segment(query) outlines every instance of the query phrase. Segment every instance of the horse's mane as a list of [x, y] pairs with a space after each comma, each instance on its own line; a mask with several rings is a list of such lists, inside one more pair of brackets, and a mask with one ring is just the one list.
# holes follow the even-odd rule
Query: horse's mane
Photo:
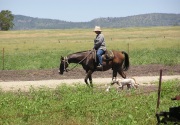
[[87, 50], [85, 51], [81, 51], [73, 53], [74, 54], [84, 53], [92, 50]]

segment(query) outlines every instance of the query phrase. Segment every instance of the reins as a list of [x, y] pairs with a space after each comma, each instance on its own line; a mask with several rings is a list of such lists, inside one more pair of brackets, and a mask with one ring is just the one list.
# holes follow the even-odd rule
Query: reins
[[[93, 50], [90, 50], [90, 51], [87, 56], [86, 55], [83, 59], [70, 69], [67, 71], [70, 71], [74, 69], [76, 67], [82, 62], [91, 54]], [[68, 58], [66, 57], [64, 58], [68, 60]], [[67, 62], [69, 65], [68, 61]], [[65, 62], [65, 61], [64, 60], [64, 62]]]

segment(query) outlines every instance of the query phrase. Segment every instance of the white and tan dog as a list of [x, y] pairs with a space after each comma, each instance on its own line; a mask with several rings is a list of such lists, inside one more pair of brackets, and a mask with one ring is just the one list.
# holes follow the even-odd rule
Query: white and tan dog
[[118, 86], [119, 84], [119, 89], [120, 87], [123, 91], [124, 86], [128, 85], [127, 86], [128, 89], [133, 88], [137, 89], [139, 85], [136, 81], [135, 78], [127, 78], [125, 79], [119, 79], [117, 82]]
[[[137, 89], [139, 85], [136, 81], [135, 78], [128, 78], [124, 79], [120, 79], [116, 80], [116, 79], [112, 81], [111, 85], [114, 85], [115, 83], [119, 85], [118, 89], [119, 88], [123, 90], [125, 85], [126, 87], [127, 85], [127, 89], [133, 88]], [[109, 91], [110, 87], [109, 85], [108, 88], [107, 87], [106, 91]]]

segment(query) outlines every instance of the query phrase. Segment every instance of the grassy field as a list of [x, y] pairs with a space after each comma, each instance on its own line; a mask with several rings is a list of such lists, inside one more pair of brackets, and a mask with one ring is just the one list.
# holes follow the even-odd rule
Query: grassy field
[[[43, 88], [39, 90], [32, 89], [31, 87], [30, 92], [26, 93], [20, 91], [16, 93], [10, 92], [5, 93], [0, 91], [0, 124], [3, 125], [61, 125], [119, 125], [155, 125], [157, 122], [155, 115], [156, 113], [157, 91], [153, 91], [149, 92], [140, 90], [132, 91], [122, 91], [118, 92], [114, 89], [107, 93], [102, 88], [98, 88], [90, 89], [85, 86], [76, 85], [76, 87], [64, 86], [58, 87], [53, 91], [47, 88]], [[162, 84], [160, 107], [157, 111], [169, 111], [169, 107], [176, 106], [180, 105], [180, 101], [171, 101], [171, 98], [176, 96], [180, 89], [179, 80], [174, 80], [172, 81], [167, 81]]]
[[[0, 90], [0, 125], [37, 125], [41, 124], [46, 125], [85, 125], [83, 124], [92, 125], [153, 125], [157, 122], [155, 118], [157, 97], [157, 91], [150, 92], [148, 93], [141, 90], [124, 91], [118, 92], [114, 89], [108, 93], [101, 89], [96, 88], [90, 89], [85, 86], [78, 85], [75, 87], [66, 86], [64, 85], [53, 90], [47, 88], [43, 88], [38, 91], [31, 87], [30, 92], [22, 92], [20, 91], [16, 93], [10, 92], [4, 92]], [[0, 32], [0, 49], [4, 50], [4, 70], [11, 70], [42, 69], [58, 68], [60, 56], [66, 56], [69, 54], [79, 51], [90, 50], [93, 46], [93, 40], [95, 35], [92, 31], [93, 29], [71, 29], [67, 30], [46, 30], [14, 31]], [[150, 27], [148, 28], [132, 28], [110, 29], [103, 29], [103, 33], [105, 36], [106, 44], [108, 49], [120, 50], [124, 50], [129, 53], [131, 65], [161, 64], [168, 65], [173, 65], [180, 64], [180, 27]], [[176, 101], [171, 101], [170, 98], [175, 97], [180, 90], [179, 80], [175, 80], [162, 83], [161, 103], [159, 111], [168, 111], [170, 106], [176, 106], [180, 105], [180, 102]], [[2, 69], [3, 60], [3, 56], [0, 56], [0, 69]], [[3, 55], [3, 51], [1, 51], [1, 55]]]
[[[42, 69], [57, 68], [59, 65], [59, 60], [60, 56], [66, 56], [69, 54], [80, 51], [88, 50], [93, 47], [93, 40], [96, 34], [90, 29], [70, 29], [66, 30], [42, 30], [14, 31], [0, 32], [0, 49], [3, 50], [4, 47], [4, 70], [13, 70], [36, 69]], [[131, 65], [157, 64], [161, 64], [170, 65], [180, 64], [180, 27], [150, 27], [148, 28], [130, 28], [108, 29], [103, 29], [103, 33], [105, 36], [106, 44], [108, 49], [119, 50], [123, 50], [129, 53]], [[2, 68], [2, 57], [1, 55], [0, 67]], [[3, 51], [0, 52], [2, 56]]]

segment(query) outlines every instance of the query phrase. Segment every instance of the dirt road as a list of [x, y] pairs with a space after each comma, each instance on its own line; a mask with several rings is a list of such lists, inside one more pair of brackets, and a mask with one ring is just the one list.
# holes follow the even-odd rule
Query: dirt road
[[[71, 85], [78, 84], [85, 85], [84, 80], [82, 79], [65, 79], [61, 80], [49, 80], [31, 81], [18, 81], [4, 82], [0, 82], [0, 88], [4, 91], [17, 91], [19, 90], [24, 91], [28, 91], [31, 87], [36, 88], [48, 87], [49, 88], [56, 88], [56, 87], [64, 84]], [[143, 76], [139, 77], [134, 77], [136, 80], [140, 85], [141, 86], [145, 85], [146, 86], [151, 85], [151, 83], [160, 81], [159, 80], [159, 76]], [[98, 85], [100, 84], [105, 86], [111, 82], [111, 78], [96, 78], [93, 80], [94, 84]], [[180, 75], [176, 75], [172, 76], [164, 76], [162, 77], [162, 81], [177, 79], [179, 79], [180, 81]]]
[[[65, 83], [71, 85], [75, 83], [79, 83], [80, 84], [85, 85], [84, 80], [85, 75], [85, 71], [81, 68], [78, 68], [71, 71], [67, 72], [63, 75], [59, 75], [57, 72], [57, 69], [43, 70], [20, 70], [12, 71], [0, 70], [0, 88], [4, 91], [15, 91], [19, 90], [24, 91], [28, 91], [30, 87], [38, 88], [40, 87], [44, 87], [55, 88], [60, 85], [65, 84]], [[134, 77], [139, 84], [142, 85], [151, 85], [151, 83], [159, 80], [159, 70], [162, 69], [163, 71], [163, 75], [162, 80], [164, 81], [174, 79], [180, 79], [180, 65], [173, 66], [153, 65], [148, 65], [144, 66], [136, 66], [130, 67], [130, 68], [126, 73], [128, 78], [129, 77]], [[105, 86], [111, 82], [111, 78], [112, 72], [110, 69], [109, 71], [103, 72], [95, 72], [93, 75], [93, 83], [96, 84], [101, 84]], [[117, 76], [121, 78], [119, 75]]]

